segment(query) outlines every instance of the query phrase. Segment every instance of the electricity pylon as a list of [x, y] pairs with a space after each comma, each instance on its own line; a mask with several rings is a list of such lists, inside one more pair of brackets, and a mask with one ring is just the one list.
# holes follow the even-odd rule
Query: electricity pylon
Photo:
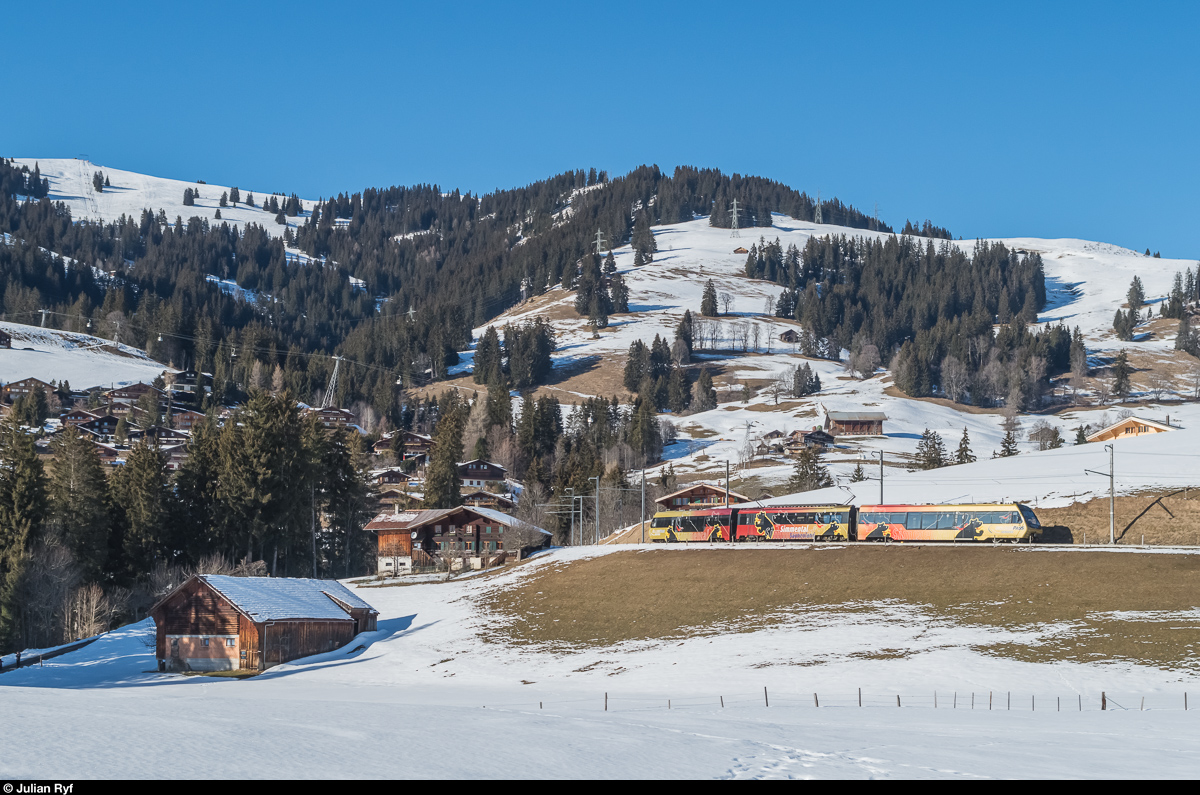
[[731, 218], [731, 237], [740, 237], [738, 220], [739, 222], [739, 213], [738, 202], [735, 197], [732, 201], [730, 212]]

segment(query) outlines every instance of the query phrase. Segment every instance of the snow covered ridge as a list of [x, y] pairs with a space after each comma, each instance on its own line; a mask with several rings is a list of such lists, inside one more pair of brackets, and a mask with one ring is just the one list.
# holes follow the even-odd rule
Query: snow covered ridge
[[140, 382], [148, 383], [170, 368], [152, 359], [142, 350], [91, 335], [0, 321], [0, 329], [12, 336], [12, 349], [0, 349], [0, 384], [34, 377], [46, 382], [67, 381], [73, 389], [84, 389], [94, 386], [109, 388]]
[[[50, 181], [49, 201], [62, 201], [70, 208], [73, 220], [114, 221], [123, 214], [136, 219], [144, 209], [157, 213], [161, 208], [172, 224], [178, 216], [186, 221], [192, 217], [206, 218], [210, 223], [225, 222], [239, 227], [249, 223], [259, 224], [272, 235], [281, 236], [286, 227], [276, 223], [274, 214], [262, 210], [262, 200], [273, 194], [238, 185], [243, 200], [252, 192], [256, 206], [249, 207], [242, 203], [220, 207], [219, 202], [222, 193], [228, 194], [232, 187], [151, 176], [101, 165], [77, 158], [13, 158], [18, 166], [39, 166], [42, 176]], [[287, 220], [293, 228], [304, 221], [317, 203], [311, 200], [301, 200], [303, 216]], [[102, 172], [111, 185], [98, 192], [91, 181], [95, 172]], [[185, 188], [199, 193], [193, 205], [185, 206], [183, 201]], [[216, 219], [218, 210], [222, 218]]]

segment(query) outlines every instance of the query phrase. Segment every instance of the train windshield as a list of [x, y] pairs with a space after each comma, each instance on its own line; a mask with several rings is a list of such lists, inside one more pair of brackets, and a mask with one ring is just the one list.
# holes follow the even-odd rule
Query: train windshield
[[651, 528], [656, 528], [660, 529], [670, 527], [672, 523], [672, 517], [665, 517], [655, 516], [651, 522]]
[[1027, 526], [1034, 528], [1039, 528], [1040, 524], [1034, 512], [1026, 505], [1018, 504], [1017, 507]]

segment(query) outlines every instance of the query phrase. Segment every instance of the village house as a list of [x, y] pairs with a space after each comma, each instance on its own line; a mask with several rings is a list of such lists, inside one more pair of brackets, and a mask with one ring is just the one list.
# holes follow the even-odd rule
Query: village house
[[9, 383], [0, 388], [0, 394], [6, 402], [13, 402], [41, 388], [48, 398], [53, 391], [52, 385], [35, 378], [30, 377]]
[[463, 503], [471, 506], [488, 508], [505, 512], [511, 512], [515, 507], [515, 502], [507, 496], [493, 493], [482, 490], [478, 490], [462, 495]]
[[130, 385], [113, 389], [103, 393], [104, 402], [116, 406], [130, 406], [137, 402], [143, 395], [152, 393], [158, 396], [161, 405], [165, 399], [165, 393], [153, 386], [143, 383], [136, 383]]
[[381, 435], [380, 439], [373, 444], [372, 448], [375, 455], [383, 455], [392, 452], [393, 439], [395, 435], [393, 431]]
[[394, 574], [412, 568], [413, 533], [408, 527], [420, 515], [425, 512], [421, 509], [403, 510], [398, 505], [392, 510], [378, 514], [365, 526], [365, 530], [376, 535], [377, 545], [377, 569], [380, 574]]
[[794, 455], [805, 449], [814, 449], [822, 451], [832, 446], [836, 441], [835, 437], [818, 427], [814, 427], [811, 431], [795, 431], [787, 437], [784, 446], [787, 452]]
[[115, 434], [117, 426], [119, 422], [119, 418], [111, 414], [106, 413], [84, 422], [76, 423], [77, 428], [88, 431], [102, 439], [106, 439], [110, 438]]
[[0, 329], [0, 348], [11, 349], [11, 341], [12, 339], [10, 334]]
[[749, 254], [749, 252], [746, 248], [739, 246], [738, 248], [734, 249], [733, 254]]
[[131, 429], [128, 433], [127, 438], [131, 442], [147, 439], [152, 440], [159, 444], [177, 444], [186, 442], [190, 435], [185, 432], [156, 425], [152, 425], [142, 429]]
[[486, 565], [486, 561], [502, 554], [517, 553], [546, 545], [552, 536], [549, 532], [519, 521], [507, 514], [484, 507], [465, 506], [443, 509], [429, 509], [379, 514], [366, 528], [377, 535], [378, 571], [389, 574], [416, 566], [432, 566], [438, 559], [453, 560], [452, 567], [468, 565], [476, 569]]
[[172, 414], [171, 420], [174, 427], [179, 430], [190, 433], [193, 428], [199, 423], [203, 421], [205, 416], [202, 412], [186, 409]]
[[343, 429], [356, 423], [356, 419], [353, 413], [348, 410], [334, 407], [318, 408], [310, 408], [307, 411], [307, 413], [315, 413], [323, 426], [326, 430]]
[[372, 473], [371, 477], [376, 486], [380, 486], [401, 485], [406, 484], [413, 478], [408, 473], [396, 468], [390, 468]]
[[[682, 510], [694, 506], [714, 506], [726, 504], [726, 491], [725, 487], [704, 483], [698, 483], [686, 487], [657, 499], [656, 504], [660, 506], [660, 510]], [[750, 498], [732, 491], [728, 491], [728, 504], [735, 504], [748, 502]]]
[[799, 343], [800, 338], [799, 334], [793, 329], [787, 329], [779, 335], [779, 339], [783, 342], [793, 344]]
[[883, 422], [888, 419], [883, 412], [859, 411], [826, 411], [824, 430], [834, 436], [883, 436]]
[[383, 505], [389, 505], [401, 509], [419, 508], [423, 502], [423, 493], [416, 491], [408, 491], [406, 487], [392, 486], [381, 489], [375, 496], [377, 501]]
[[82, 409], [76, 408], [60, 414], [60, 421], [64, 426], [68, 425], [77, 426], [103, 416], [103, 414], [89, 411]]
[[258, 671], [305, 656], [331, 651], [347, 644], [359, 633], [376, 630], [378, 612], [344, 585], [331, 580], [210, 575], [196, 575], [167, 594], [150, 611], [156, 625], [156, 655], [159, 671], [206, 671], [235, 670]]
[[1169, 417], [1166, 418], [1166, 422], [1162, 422], [1131, 416], [1103, 428], [1090, 434], [1086, 438], [1088, 442], [1102, 442], [1122, 438], [1133, 438], [1139, 436], [1157, 434], [1176, 429], [1169, 422]]
[[504, 482], [508, 473], [505, 467], [480, 459], [475, 459], [457, 464], [459, 476], [463, 487], [473, 490], [485, 487], [488, 482]]
[[432, 445], [432, 436], [416, 433], [412, 431], [403, 430], [396, 433], [392, 440], [391, 448], [396, 455], [403, 459], [426, 457]]

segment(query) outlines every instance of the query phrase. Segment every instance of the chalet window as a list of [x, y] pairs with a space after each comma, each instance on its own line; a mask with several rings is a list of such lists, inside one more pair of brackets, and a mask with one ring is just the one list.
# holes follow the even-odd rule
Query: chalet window
[[236, 646], [236, 638], [226, 638], [226, 647], [232, 647]]
[[203, 638], [202, 641], [202, 645], [205, 647], [209, 646], [209, 638]]

